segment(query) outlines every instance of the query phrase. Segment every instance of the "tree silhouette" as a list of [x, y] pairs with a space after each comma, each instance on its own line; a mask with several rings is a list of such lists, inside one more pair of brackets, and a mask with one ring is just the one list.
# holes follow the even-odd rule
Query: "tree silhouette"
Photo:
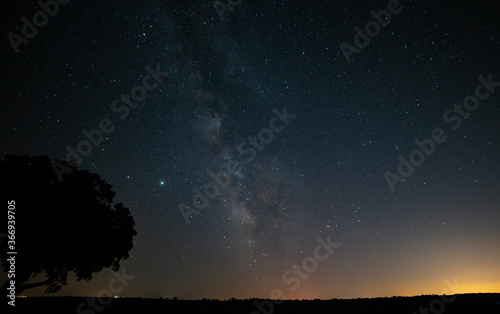
[[[99, 175], [76, 169], [62, 175], [63, 180], [58, 180], [51, 161], [47, 156], [34, 157], [24, 156], [6, 156], [4, 160], [0, 160], [0, 179], [6, 216], [8, 200], [15, 200], [15, 251], [17, 251], [15, 269], [16, 295], [27, 289], [47, 285], [46, 292], [51, 294], [67, 284], [68, 271], [74, 271], [78, 280], [90, 280], [94, 274], [106, 267], [112, 267], [113, 271], [118, 271], [121, 260], [127, 259], [133, 246], [133, 237], [137, 234], [134, 228], [135, 223], [129, 209], [119, 203], [111, 206], [116, 193], [111, 190], [112, 186], [101, 179]], [[2, 249], [0, 253], [3, 271], [7, 272], [9, 268], [7, 252], [3, 244], [7, 244], [7, 239], [2, 239]], [[7, 233], [7, 223], [0, 225], [0, 233]], [[69, 163], [57, 161], [59, 165], [71, 167]], [[43, 277], [42, 281], [32, 282], [34, 277]], [[1, 289], [6, 292], [9, 279]]]

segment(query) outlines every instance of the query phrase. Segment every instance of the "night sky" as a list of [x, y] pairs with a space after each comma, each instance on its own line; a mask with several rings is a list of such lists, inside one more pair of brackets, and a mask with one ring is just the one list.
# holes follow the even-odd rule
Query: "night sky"
[[[269, 298], [272, 290], [280, 289], [286, 299], [378, 297], [382, 296], [482, 292], [500, 292], [500, 22], [498, 1], [344, 1], [237, 1], [221, 18], [211, 1], [70, 1], [28, 40], [11, 47], [9, 32], [22, 36], [23, 15], [30, 20], [41, 8], [33, 1], [1, 1], [1, 69], [0, 146], [2, 155], [45, 155], [62, 161], [70, 150], [81, 153], [79, 168], [100, 174], [118, 192], [115, 200], [130, 208], [138, 231], [130, 258], [121, 264], [134, 277], [119, 295], [147, 297], [208, 298]], [[106, 269], [87, 282], [77, 282], [74, 275], [56, 295], [95, 296], [114, 276]], [[107, 126], [101, 144], [84, 146], [85, 132], [98, 128], [104, 121]], [[332, 243], [331, 251], [321, 246], [322, 262], [313, 258], [320, 241]], [[370, 11], [393, 10], [390, 19], [382, 15], [378, 23]], [[44, 295], [44, 287], [25, 291], [27, 295]], [[368, 23], [372, 38], [359, 35]], [[95, 245], [114, 245], [103, 240]]]

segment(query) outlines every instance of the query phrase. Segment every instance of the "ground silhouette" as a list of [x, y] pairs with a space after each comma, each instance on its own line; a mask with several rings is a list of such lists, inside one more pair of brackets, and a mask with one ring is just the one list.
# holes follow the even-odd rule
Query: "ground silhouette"
[[351, 314], [364, 313], [404, 314], [421, 313], [467, 314], [500, 314], [500, 293], [495, 294], [466, 294], [446, 296], [446, 300], [451, 301], [440, 308], [441, 296], [433, 295], [409, 297], [376, 298], [372, 299], [326, 300], [287, 300], [278, 305], [269, 306], [268, 300], [255, 299], [222, 301], [216, 300], [205, 300], [191, 301], [167, 299], [152, 299], [128, 298], [108, 299], [101, 303], [94, 300], [97, 307], [86, 307], [76, 312], [79, 303], [88, 302], [87, 298], [64, 297], [60, 298], [30, 298], [18, 299], [16, 308], [24, 313], [28, 313], [48, 309], [53, 313], [65, 313], [90, 314], [94, 313], [111, 314], [115, 313], [126, 314], [146, 313], [150, 314], [171, 313], [216, 313], [220, 314], [229, 313], [267, 314], [320, 313]]

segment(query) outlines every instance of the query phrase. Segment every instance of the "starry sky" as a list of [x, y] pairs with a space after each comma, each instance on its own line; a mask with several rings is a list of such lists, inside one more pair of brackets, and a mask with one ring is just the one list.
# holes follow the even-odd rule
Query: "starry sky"
[[[286, 299], [347, 298], [431, 294], [481, 292], [500, 292], [500, 66], [500, 39], [499, 4], [494, 1], [400, 1], [399, 6], [393, 1], [234, 1], [229, 11], [224, 0], [216, 9], [210, 1], [68, 1], [39, 28], [36, 35], [12, 48], [8, 33], [22, 34], [23, 16], [30, 18], [41, 9], [34, 1], [2, 1], [1, 5], [1, 67], [0, 146], [2, 155], [44, 155], [61, 160], [85, 138], [84, 132], [98, 128], [103, 119], [114, 126], [97, 145], [79, 147], [86, 155], [78, 167], [97, 173], [113, 186], [117, 200], [132, 210], [138, 234], [130, 258], [121, 264], [134, 277], [120, 294], [125, 296], [185, 298], [268, 298], [274, 289], [280, 289]], [[89, 282], [76, 282], [74, 275], [57, 295], [91, 296], [107, 286], [112, 274], [106, 269]], [[313, 260], [319, 239], [337, 243], [324, 261]], [[389, 10], [400, 11], [381, 18], [378, 25], [371, 11]], [[44, 288], [27, 290], [26, 295], [44, 295]], [[366, 24], [372, 36], [364, 35]]]

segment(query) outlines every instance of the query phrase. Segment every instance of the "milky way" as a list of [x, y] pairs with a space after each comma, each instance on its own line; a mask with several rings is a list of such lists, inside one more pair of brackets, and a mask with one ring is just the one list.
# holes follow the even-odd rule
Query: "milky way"
[[[4, 35], [0, 63], [3, 67], [0, 115], [2, 155], [44, 155], [61, 160], [85, 138], [83, 130], [93, 130], [105, 118], [115, 126], [78, 166], [98, 174], [113, 186], [117, 200], [132, 210], [138, 232], [130, 258], [122, 264], [136, 278], [122, 291], [125, 296], [196, 298], [267, 297], [273, 289], [282, 289], [289, 298], [348, 298], [441, 293], [445, 280], [457, 280], [471, 292], [499, 291], [500, 154], [499, 59], [500, 48], [498, 4], [491, 1], [464, 2], [400, 1], [401, 11], [377, 22], [379, 10], [389, 10], [391, 1], [244, 1], [223, 14], [223, 22], [210, 1], [131, 1], [106, 3], [71, 0], [16, 52]], [[342, 244], [295, 290], [281, 277], [285, 271], [299, 268], [304, 260], [313, 255], [319, 238]], [[480, 77], [493, 79], [489, 97], [454, 131], [442, 115], [474, 93]], [[22, 34], [23, 16], [30, 18], [40, 9], [35, 2], [2, 1], [1, 32]], [[419, 142], [432, 137], [432, 130], [441, 127], [449, 138], [435, 147], [435, 151], [406, 178], [397, 170], [403, 156], [407, 161]], [[58, 295], [96, 295], [113, 276], [105, 270], [88, 283], [71, 279]], [[146, 82], [159, 84], [134, 106], [120, 102], [130, 113], [113, 111], [113, 102]], [[385, 22], [367, 43], [348, 56], [342, 51], [343, 43], [354, 46], [367, 26]], [[168, 73], [160, 82], [145, 78], [148, 68]], [[388, 171], [399, 177], [392, 190], [384, 174]], [[44, 294], [43, 289], [33, 289], [28, 295]]]

